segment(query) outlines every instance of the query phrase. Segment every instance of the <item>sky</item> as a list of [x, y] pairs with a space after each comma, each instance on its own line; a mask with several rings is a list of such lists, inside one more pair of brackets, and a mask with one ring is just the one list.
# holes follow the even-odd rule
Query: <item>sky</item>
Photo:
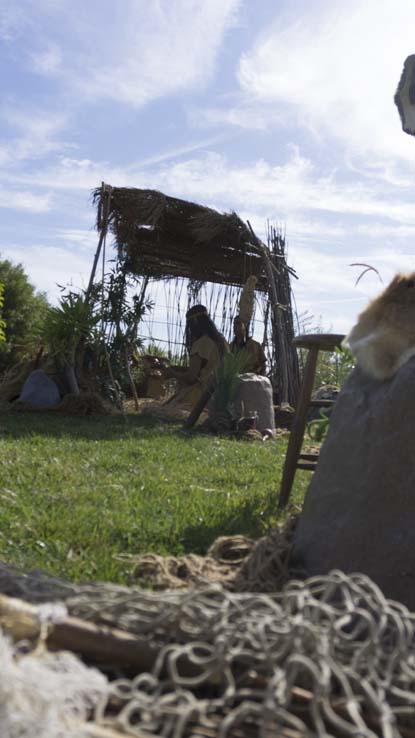
[[348, 332], [366, 303], [383, 288], [377, 273], [369, 272], [355, 285], [362, 268], [349, 265], [359, 262], [371, 264], [386, 284], [397, 271], [415, 270], [415, 139], [403, 133], [393, 98], [406, 56], [414, 52], [415, 2], [407, 0], [166, 0], [0, 0], [0, 256], [22, 264], [33, 284], [55, 302], [62, 284], [87, 285], [97, 241], [90, 191], [104, 181], [112, 185], [155, 189], [249, 219], [261, 237], [268, 219], [286, 231], [289, 259], [299, 278], [293, 286], [298, 312], [308, 315], [325, 331]]

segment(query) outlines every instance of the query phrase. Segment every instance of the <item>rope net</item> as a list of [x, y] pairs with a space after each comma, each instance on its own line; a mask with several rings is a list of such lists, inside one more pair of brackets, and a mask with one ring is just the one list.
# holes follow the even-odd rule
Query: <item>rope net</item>
[[80, 722], [85, 724], [91, 710], [102, 700], [106, 700], [108, 692], [108, 681], [98, 670], [86, 667], [74, 654], [68, 652], [52, 653], [42, 648], [32, 653], [26, 653], [21, 648], [16, 650], [0, 631], [0, 659], [1, 669], [0, 692], [0, 734], [2, 738], [87, 738], [79, 729]]
[[347, 577], [338, 571], [326, 576], [310, 579], [305, 582], [292, 580], [279, 595], [235, 594], [213, 586], [195, 592], [170, 594], [163, 599], [148, 595], [139, 603], [133, 623], [143, 633], [155, 633], [165, 643], [151, 673], [112, 683], [106, 700], [99, 703], [95, 716], [101, 723], [118, 727], [133, 735], [135, 726], [147, 734], [177, 738], [191, 736], [360, 736], [370, 738], [400, 736], [403, 725], [414, 726], [414, 660], [412, 655], [415, 617], [396, 603], [387, 602], [373, 583], [361, 574]]
[[[0, 569], [0, 591], [38, 603], [57, 601], [63, 603], [69, 615], [93, 624], [121, 630], [147, 647], [145, 668], [123, 667], [111, 662], [103, 669], [109, 676], [104, 692], [100, 686], [94, 701], [91, 725], [116, 732], [117, 736], [180, 738], [217, 738], [351, 736], [365, 738], [394, 738], [415, 736], [415, 614], [399, 603], [386, 600], [377, 586], [363, 574], [346, 575], [339, 571], [307, 579], [294, 578], [288, 567], [289, 532], [253, 544], [242, 538], [230, 548], [235, 555], [234, 576], [223, 584], [200, 579], [198, 586], [158, 592], [109, 584], [74, 585], [38, 572], [20, 574], [3, 565]], [[277, 545], [280, 551], [270, 567], [267, 553]], [[280, 578], [273, 591], [267, 590], [273, 574]], [[217, 558], [223, 559], [224, 546], [219, 544]], [[228, 555], [223, 566], [231, 567]]]

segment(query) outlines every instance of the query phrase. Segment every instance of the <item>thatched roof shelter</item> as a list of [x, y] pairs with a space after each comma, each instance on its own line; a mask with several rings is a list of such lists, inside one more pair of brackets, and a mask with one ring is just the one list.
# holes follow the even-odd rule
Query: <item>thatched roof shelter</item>
[[154, 190], [130, 188], [110, 188], [106, 186], [95, 190], [93, 194], [94, 202], [98, 207], [97, 229], [101, 230], [103, 220], [107, 215], [109, 231], [114, 235], [119, 255], [126, 263], [128, 271], [158, 279], [182, 277], [192, 280], [242, 286], [248, 275], [255, 275], [258, 279], [257, 289], [268, 291], [268, 284], [263, 259], [254, 243], [249, 229], [235, 213], [220, 213], [214, 209], [163, 194]]
[[270, 335], [268, 349], [270, 376], [278, 398], [294, 405], [298, 394], [299, 380], [298, 358], [292, 343], [294, 329], [291, 299], [290, 276], [296, 276], [294, 270], [286, 264], [285, 238], [272, 227], [268, 227], [268, 246], [261, 242], [252, 230], [249, 223], [245, 224], [235, 213], [221, 213], [211, 208], [170, 196], [154, 190], [112, 187], [104, 184], [93, 191], [93, 201], [97, 208], [97, 227], [100, 237], [88, 289], [92, 286], [100, 250], [108, 231], [114, 236], [114, 243], [125, 272], [147, 280], [188, 280], [188, 294], [194, 302], [203, 284], [225, 285], [225, 291], [241, 290], [249, 276], [255, 276], [264, 306], [264, 343]]

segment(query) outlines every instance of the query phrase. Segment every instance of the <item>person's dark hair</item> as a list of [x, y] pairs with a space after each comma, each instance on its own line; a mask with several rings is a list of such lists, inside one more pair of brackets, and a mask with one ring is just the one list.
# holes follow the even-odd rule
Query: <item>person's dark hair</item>
[[[234, 316], [234, 323], [237, 319], [244, 327], [244, 335], [243, 339], [242, 344], [238, 344], [241, 348], [245, 347], [250, 337], [249, 332], [249, 327], [241, 318], [239, 314]], [[232, 341], [231, 346], [236, 346], [236, 336]]]
[[205, 306], [201, 305], [194, 305], [187, 311], [186, 316], [185, 344], [188, 351], [190, 351], [191, 347], [196, 340], [204, 335], [209, 336], [217, 345], [220, 353], [223, 353], [225, 346], [225, 339], [218, 330], [209, 315]]

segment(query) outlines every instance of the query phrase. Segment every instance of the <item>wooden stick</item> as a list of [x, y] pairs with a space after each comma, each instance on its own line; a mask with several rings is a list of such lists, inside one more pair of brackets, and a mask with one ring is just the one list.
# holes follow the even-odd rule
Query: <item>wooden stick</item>
[[[269, 285], [274, 322], [273, 338], [274, 342], [278, 343], [280, 352], [280, 365], [282, 373], [282, 391], [280, 401], [280, 405], [288, 404], [289, 392], [289, 381], [287, 359], [284, 342], [282, 339], [283, 335], [283, 330], [280, 312], [280, 303], [277, 292], [275, 281], [275, 276], [273, 272], [273, 266], [267, 249], [254, 232], [249, 221], [247, 222], [250, 232], [256, 246], [262, 255], [267, 273]], [[275, 335], [275, 327], [277, 330], [277, 335]]]
[[[158, 649], [151, 646], [148, 638], [141, 638], [127, 632], [105, 626], [98, 626], [92, 623], [70, 616], [66, 616], [61, 620], [54, 623], [50, 626], [45, 638], [46, 645], [52, 650], [68, 650], [81, 654], [87, 659], [123, 666], [133, 666], [143, 672], [151, 670], [158, 655]], [[36, 639], [41, 634], [41, 623], [39, 617], [39, 610], [36, 606], [18, 599], [0, 595], [0, 624], [15, 640], [28, 639]]]
[[135, 409], [137, 412], [139, 409], [139, 402], [134, 380], [132, 376], [130, 367], [128, 350], [126, 345], [124, 343], [124, 353], [127, 372], [129, 378], [130, 384], [134, 399]]
[[148, 639], [138, 637], [127, 632], [105, 626], [100, 626], [69, 616], [63, 620], [54, 624], [47, 637], [46, 642], [51, 650], [65, 649], [80, 653], [88, 659], [124, 666], [134, 666], [141, 671], [150, 671], [158, 654], [158, 650], [150, 645]]
[[87, 289], [85, 293], [85, 302], [88, 302], [91, 293], [96, 271], [99, 258], [101, 251], [107, 232], [112, 187], [106, 185], [102, 181], [101, 190], [101, 199], [106, 192], [107, 194], [107, 198], [104, 211], [104, 216], [96, 252]]
[[188, 417], [184, 423], [184, 428], [188, 429], [193, 427], [199, 418], [201, 414], [205, 408], [209, 400], [212, 396], [215, 389], [216, 382], [214, 379], [209, 385], [205, 391], [201, 396], [192, 409]]
[[[152, 645], [147, 637], [140, 637], [128, 632], [106, 626], [97, 625], [71, 616], [66, 616], [50, 625], [44, 639], [45, 644], [51, 651], [67, 650], [80, 654], [87, 660], [124, 667], [134, 667], [138, 672], [151, 672], [161, 649]], [[19, 599], [0, 594], [0, 626], [15, 640], [35, 640], [40, 637], [42, 626], [39, 615], [41, 609], [34, 605]], [[181, 661], [181, 674], [191, 677], [198, 673], [198, 667], [184, 657]]]

